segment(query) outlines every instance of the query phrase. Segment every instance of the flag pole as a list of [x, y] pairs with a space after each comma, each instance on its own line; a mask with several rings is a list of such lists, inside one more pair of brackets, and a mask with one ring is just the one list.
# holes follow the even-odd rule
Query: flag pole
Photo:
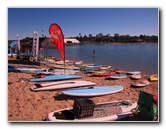
[[64, 74], [66, 74], [66, 69], [65, 56], [65, 46], [64, 39], [64, 35], [62, 35], [63, 37], [64, 49]]

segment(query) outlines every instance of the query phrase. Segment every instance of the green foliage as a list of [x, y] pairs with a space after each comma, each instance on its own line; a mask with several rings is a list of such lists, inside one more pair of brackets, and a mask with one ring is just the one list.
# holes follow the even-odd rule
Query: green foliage
[[147, 42], [158, 43], [158, 36], [153, 36], [155, 35], [151, 36], [144, 35], [136, 36], [131, 36], [127, 35], [121, 36], [108, 36], [92, 37], [87, 37], [85, 34], [82, 38], [82, 36], [77, 36], [76, 39], [80, 41], [82, 43], [133, 43], [144, 42], [142, 43]]

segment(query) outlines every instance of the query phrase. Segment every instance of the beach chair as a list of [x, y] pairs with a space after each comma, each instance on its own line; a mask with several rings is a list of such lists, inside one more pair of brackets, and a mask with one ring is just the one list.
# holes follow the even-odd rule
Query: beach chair
[[138, 105], [136, 111], [133, 113], [136, 114], [139, 110], [140, 112], [140, 114], [144, 116], [146, 118], [148, 119], [146, 120], [152, 120], [155, 118], [153, 117], [157, 115], [157, 108], [155, 104], [154, 106], [153, 99], [153, 95], [143, 91], [140, 91], [139, 94]]

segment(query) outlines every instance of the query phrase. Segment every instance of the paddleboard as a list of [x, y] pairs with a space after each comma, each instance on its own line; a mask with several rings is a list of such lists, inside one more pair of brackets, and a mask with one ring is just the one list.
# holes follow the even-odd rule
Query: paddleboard
[[138, 71], [129, 71], [131, 72], [127, 72], [127, 74], [140, 74], [142, 72]]
[[12, 67], [14, 68], [8, 66], [8, 72], [44, 72], [45, 70], [46, 69], [42, 69], [38, 68], [40, 69], [36, 68], [16, 68]]
[[139, 74], [134, 74], [130, 76], [132, 77], [130, 78], [135, 79], [141, 79], [143, 77]]
[[108, 72], [110, 73], [106, 72], [104, 73], [93, 73], [92, 76], [95, 77], [105, 77], [110, 76], [115, 74], [115, 72]]
[[125, 74], [127, 72], [122, 70], [116, 69], [113, 71], [117, 73], [118, 74], [120, 74], [124, 73]]
[[72, 80], [74, 81], [68, 80], [70, 81], [63, 81], [53, 82], [41, 84], [34, 84], [34, 86], [30, 88], [30, 90], [35, 91], [41, 91], [50, 90], [54, 90], [68, 88], [78, 87], [89, 86], [95, 85], [95, 83], [88, 81], [83, 81], [75, 80], [77, 81]]
[[132, 86], [141, 87], [147, 86], [150, 82], [147, 80], [139, 80], [139, 81], [131, 83]]
[[95, 70], [97, 68], [93, 67], [86, 67], [84, 68], [80, 68], [80, 71], [86, 71]]
[[106, 70], [111, 68], [111, 66], [100, 66], [99, 69], [102, 70]]
[[122, 91], [123, 90], [123, 86], [117, 85], [114, 85], [110, 86], [97, 86], [87, 87], [75, 88], [64, 90], [62, 92], [63, 94], [71, 96], [78, 96], [85, 97], [98, 96], [110, 94]]
[[52, 81], [67, 80], [72, 79], [78, 79], [83, 77], [81, 76], [70, 74], [51, 74], [47, 76], [46, 76], [43, 78], [30, 78], [29, 81], [32, 82], [37, 82]]
[[106, 78], [107, 79], [117, 79], [126, 78], [126, 74], [114, 74], [116, 75], [112, 75]]
[[80, 71], [88, 71], [98, 69], [98, 67], [99, 67], [103, 66], [100, 64], [90, 64], [85, 67], [81, 68], [80, 67]]
[[128, 116], [133, 113], [137, 106], [137, 102], [133, 102], [129, 100], [120, 100], [122, 101], [117, 101], [107, 102], [99, 103], [95, 104], [94, 111], [92, 116], [82, 118], [78, 118], [73, 107], [58, 110], [48, 113], [48, 115], [46, 117], [46, 121], [61, 122], [97, 122], [110, 121], [114, 121], [119, 120]]
[[39, 72], [40, 75], [40, 73], [43, 74], [65, 74], [63, 73], [68, 74], [75, 74], [81, 71], [77, 70], [69, 70], [65, 69], [67, 70], [60, 69], [56, 69], [51, 71], [49, 69], [47, 73], [47, 71], [45, 72]]
[[150, 75], [150, 81], [158, 81], [158, 75], [157, 74], [154, 74]]

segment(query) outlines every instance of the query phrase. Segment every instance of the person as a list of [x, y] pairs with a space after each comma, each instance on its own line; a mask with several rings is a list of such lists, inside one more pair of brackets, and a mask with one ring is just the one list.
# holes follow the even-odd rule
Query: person
[[96, 51], [94, 49], [93, 51], [93, 55], [96, 55]]

